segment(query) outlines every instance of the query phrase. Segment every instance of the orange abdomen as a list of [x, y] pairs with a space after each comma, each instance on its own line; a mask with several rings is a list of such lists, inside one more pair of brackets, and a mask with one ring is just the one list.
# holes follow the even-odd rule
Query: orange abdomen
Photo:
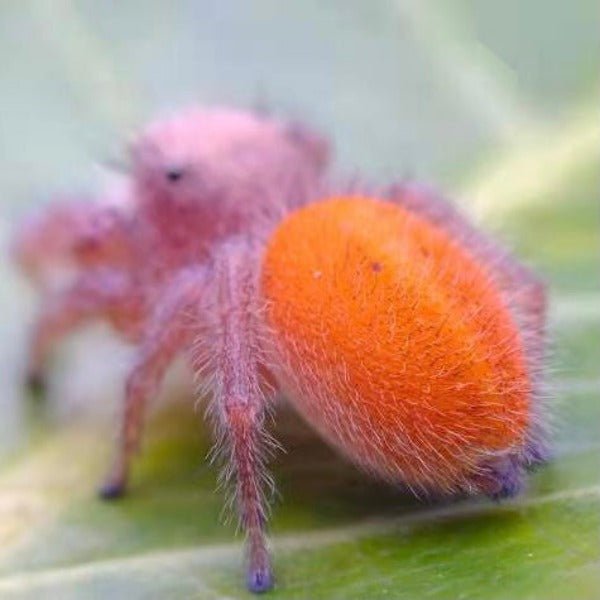
[[296, 211], [279, 225], [268, 244], [263, 266], [262, 287], [268, 303], [268, 321], [274, 332], [274, 363], [278, 377], [300, 412], [326, 438], [358, 464], [388, 479], [424, 489], [451, 491], [467, 488], [484, 458], [521, 448], [529, 421], [530, 386], [520, 334], [488, 272], [458, 242], [423, 219], [394, 204], [361, 197], [331, 198]]

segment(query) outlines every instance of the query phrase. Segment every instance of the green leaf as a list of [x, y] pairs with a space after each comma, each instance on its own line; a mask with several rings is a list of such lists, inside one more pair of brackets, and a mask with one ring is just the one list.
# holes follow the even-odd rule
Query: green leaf
[[[3, 96], [0, 187], [3, 200], [0, 234], [5, 242], [17, 217], [57, 188], [92, 187], [91, 159], [106, 156], [130, 123], [159, 108], [192, 100], [252, 102], [263, 92], [275, 107], [307, 116], [335, 134], [344, 166], [358, 166], [371, 176], [401, 177], [409, 173], [443, 182], [474, 181], [478, 205], [488, 208], [488, 225], [547, 277], [551, 288], [552, 364], [556, 431], [553, 462], [531, 475], [526, 493], [501, 505], [487, 500], [421, 501], [366, 477], [337, 456], [284, 405], [277, 410], [275, 434], [286, 449], [271, 464], [278, 486], [271, 527], [278, 585], [269, 597], [287, 599], [590, 599], [600, 597], [600, 478], [597, 459], [600, 441], [599, 364], [600, 289], [596, 271], [600, 234], [597, 200], [599, 146], [587, 101], [598, 83], [597, 34], [590, 1], [562, 7], [540, 2], [419, 2], [274, 3], [267, 1], [218, 3], [134, 1], [109, 10], [106, 3], [62, 2], [6, 3], [0, 9], [0, 54], [10, 57], [0, 75]], [[170, 384], [152, 416], [129, 496], [116, 503], [99, 502], [94, 492], [110, 459], [112, 426], [130, 353], [98, 332], [90, 331], [58, 351], [46, 402], [27, 397], [22, 387], [23, 349], [34, 300], [4, 256], [0, 262], [0, 375], [4, 384], [0, 412], [0, 598], [230, 599], [251, 597], [243, 588], [241, 543], [232, 523], [223, 525], [215, 470], [204, 460], [213, 442], [189, 391]], [[575, 113], [583, 113], [592, 133], [571, 127]], [[502, 182], [501, 187], [486, 188], [487, 173]], [[539, 69], [539, 55], [554, 67]]]

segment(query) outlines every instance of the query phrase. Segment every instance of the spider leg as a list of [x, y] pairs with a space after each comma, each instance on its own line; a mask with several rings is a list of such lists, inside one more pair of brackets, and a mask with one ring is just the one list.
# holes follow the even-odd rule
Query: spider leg
[[213, 394], [211, 410], [221, 441], [225, 466], [222, 479], [231, 484], [241, 526], [246, 535], [247, 561], [247, 588], [253, 592], [263, 592], [272, 587], [273, 581], [265, 531], [267, 516], [267, 508], [262, 485], [268, 479], [264, 471], [265, 443], [268, 439], [263, 426], [269, 386], [263, 378], [265, 361], [262, 347], [259, 319], [259, 295], [257, 281], [257, 264], [252, 259], [252, 250], [243, 244], [228, 243], [216, 257], [214, 268], [215, 284], [211, 289], [215, 294], [212, 299], [213, 305], [206, 308], [209, 319], [209, 335], [203, 338], [209, 340], [200, 373], [208, 376]]
[[498, 501], [514, 497], [518, 495], [524, 488], [524, 468], [517, 456], [511, 455], [488, 460], [482, 467], [482, 472], [475, 477], [475, 484], [479, 491]]
[[50, 348], [63, 337], [87, 321], [99, 317], [106, 317], [114, 320], [124, 316], [128, 313], [129, 293], [128, 279], [125, 273], [111, 269], [100, 269], [84, 273], [68, 288], [52, 295], [45, 302], [34, 324], [30, 339], [27, 374], [27, 382], [35, 388], [43, 386], [43, 367]]
[[179, 353], [187, 349], [192, 341], [195, 331], [190, 317], [204, 289], [205, 271], [200, 268], [182, 271], [167, 285], [152, 317], [139, 348], [137, 359], [126, 381], [124, 402], [120, 432], [114, 462], [109, 474], [99, 491], [100, 496], [105, 499], [117, 498], [124, 494], [128, 482], [131, 459], [139, 447], [146, 405], [148, 400], [156, 394], [168, 368]]

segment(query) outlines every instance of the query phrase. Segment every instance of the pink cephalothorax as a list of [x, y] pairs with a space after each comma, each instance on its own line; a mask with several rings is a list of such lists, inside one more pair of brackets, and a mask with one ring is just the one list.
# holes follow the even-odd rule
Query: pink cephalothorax
[[[120, 439], [113, 467], [99, 493], [106, 499], [122, 495], [127, 485], [132, 454], [138, 448], [145, 407], [175, 357], [183, 353], [210, 393], [210, 411], [248, 544], [247, 586], [256, 593], [269, 589], [273, 581], [265, 537], [266, 509], [262, 487], [266, 474], [264, 412], [277, 391], [284, 391], [303, 418], [343, 454], [374, 475], [420, 492], [484, 494], [497, 498], [514, 495], [521, 489], [525, 471], [546, 458], [545, 427], [540, 403], [541, 367], [544, 353], [545, 289], [536, 276], [429, 189], [409, 184], [395, 185], [375, 195], [331, 192], [334, 186], [325, 180], [330, 148], [322, 138], [305, 127], [241, 111], [194, 109], [148, 125], [131, 146], [132, 169], [117, 201], [61, 202], [25, 224], [14, 241], [15, 259], [47, 296], [32, 332], [28, 377], [32, 383], [41, 383], [44, 362], [51, 346], [66, 333], [93, 317], [108, 320], [121, 335], [137, 346], [137, 358], [126, 381]], [[55, 265], [70, 267], [70, 282], [56, 290], [44, 284]]]

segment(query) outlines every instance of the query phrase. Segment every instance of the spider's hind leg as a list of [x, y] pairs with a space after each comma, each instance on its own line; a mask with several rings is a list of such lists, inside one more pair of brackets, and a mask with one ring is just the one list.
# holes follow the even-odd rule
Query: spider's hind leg
[[525, 484], [525, 470], [522, 456], [510, 455], [490, 459], [484, 463], [476, 477], [476, 486], [480, 492], [485, 494], [495, 500], [501, 500], [511, 498], [518, 495], [523, 491]]

